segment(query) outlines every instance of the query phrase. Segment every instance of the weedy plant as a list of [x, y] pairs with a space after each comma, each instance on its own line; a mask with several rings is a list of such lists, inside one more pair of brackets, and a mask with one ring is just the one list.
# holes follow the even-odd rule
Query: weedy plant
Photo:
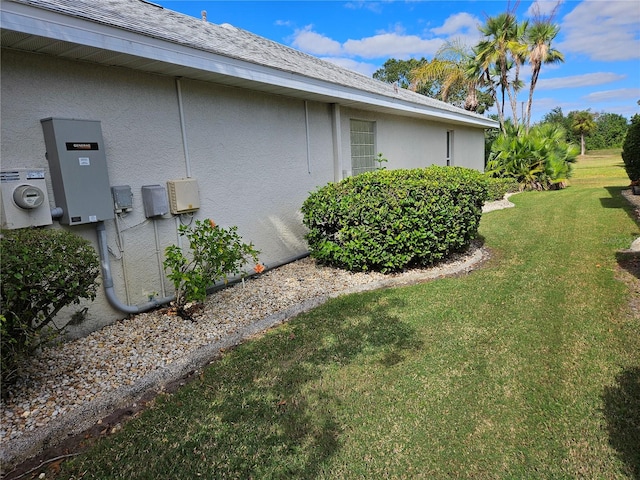
[[219, 226], [209, 219], [201, 220], [197, 220], [194, 227], [182, 225], [179, 228], [179, 235], [188, 239], [190, 252], [188, 256], [183, 252], [182, 248], [176, 245], [171, 245], [165, 249], [164, 269], [168, 271], [168, 277], [174, 284], [176, 297], [175, 304], [178, 313], [182, 318], [191, 319], [191, 316], [185, 307], [189, 302], [202, 302], [206, 297], [208, 288], [220, 280], [227, 280], [230, 275], [238, 275], [244, 266], [251, 260], [256, 263], [254, 269], [258, 274], [265, 269], [258, 261], [259, 251], [255, 249], [252, 243], [243, 243], [235, 225], [226, 229]]
[[377, 170], [382, 170], [386, 169], [386, 166], [383, 166], [383, 163], [387, 164], [388, 160], [382, 153], [378, 153], [378, 154], [375, 160], [378, 164]]

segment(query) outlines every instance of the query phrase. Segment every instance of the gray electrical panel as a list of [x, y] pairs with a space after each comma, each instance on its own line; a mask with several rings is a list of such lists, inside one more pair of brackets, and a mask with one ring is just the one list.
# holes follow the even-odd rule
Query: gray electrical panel
[[100, 121], [48, 118], [41, 120], [47, 153], [56, 205], [64, 210], [59, 223], [70, 225], [93, 223], [114, 218], [114, 204], [112, 200]]

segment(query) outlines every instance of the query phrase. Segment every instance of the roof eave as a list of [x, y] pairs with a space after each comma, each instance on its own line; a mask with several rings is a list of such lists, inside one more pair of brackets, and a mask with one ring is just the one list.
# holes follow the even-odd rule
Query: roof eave
[[[402, 115], [442, 121], [480, 128], [497, 128], [497, 122], [484, 117], [451, 111], [414, 103], [400, 98], [378, 94], [266, 66], [205, 51], [106, 25], [19, 3], [3, 1], [0, 16], [0, 27], [5, 30], [48, 39], [53, 42], [65, 42], [117, 54], [123, 59], [128, 58], [127, 67], [141, 70], [187, 77], [297, 97], [339, 104], [356, 108], [373, 109]], [[114, 66], [112, 61], [97, 61]], [[139, 61], [130, 61], [131, 57]]]

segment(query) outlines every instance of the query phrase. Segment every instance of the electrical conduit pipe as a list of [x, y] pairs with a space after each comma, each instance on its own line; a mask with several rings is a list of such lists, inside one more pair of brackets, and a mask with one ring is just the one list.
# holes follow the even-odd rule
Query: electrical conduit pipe
[[175, 296], [166, 297], [158, 299], [154, 299], [142, 305], [133, 306], [122, 303], [118, 298], [114, 290], [113, 281], [111, 274], [109, 254], [107, 244], [106, 230], [103, 222], [99, 222], [96, 228], [104, 289], [109, 304], [116, 309], [129, 314], [136, 314], [145, 312], [169, 303], [175, 299]]
[[[132, 306], [122, 303], [117, 297], [114, 290], [110, 267], [109, 253], [107, 245], [106, 230], [103, 222], [99, 222], [96, 227], [104, 288], [105, 294], [111, 306], [125, 313], [134, 314], [142, 313], [167, 304], [175, 300], [175, 296], [171, 296], [158, 299], [154, 299], [144, 304], [137, 306]], [[269, 267], [265, 268], [264, 273], [284, 265], [300, 260], [309, 256], [308, 252], [291, 257], [284, 261]], [[210, 293], [242, 281], [242, 278], [236, 278], [229, 281], [214, 285], [206, 290]], [[250, 278], [255, 275], [250, 275], [244, 278]]]

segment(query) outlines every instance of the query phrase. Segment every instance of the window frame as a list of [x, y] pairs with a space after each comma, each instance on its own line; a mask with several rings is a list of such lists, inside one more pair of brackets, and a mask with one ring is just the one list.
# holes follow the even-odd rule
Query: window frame
[[[377, 170], [376, 156], [377, 148], [377, 125], [376, 121], [354, 118], [350, 118], [350, 149], [351, 175], [355, 175], [369, 171], [373, 171]], [[366, 125], [370, 128], [364, 129], [353, 128], [359, 125]]]
[[446, 162], [446, 166], [453, 166], [454, 154], [454, 130], [446, 130], [446, 154], [445, 158]]

